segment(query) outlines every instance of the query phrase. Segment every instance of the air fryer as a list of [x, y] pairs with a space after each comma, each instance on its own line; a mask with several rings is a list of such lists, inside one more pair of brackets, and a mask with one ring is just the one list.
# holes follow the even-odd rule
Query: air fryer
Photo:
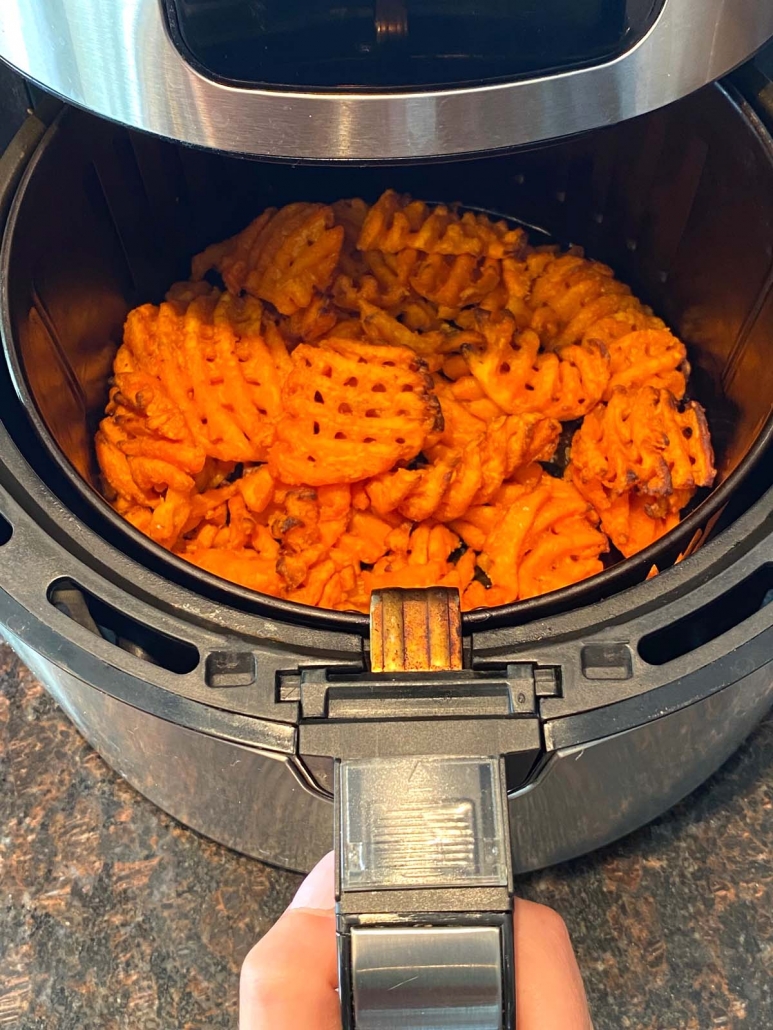
[[[674, 96], [636, 80], [669, 24], [676, 50], [702, 45], [697, 23], [724, 27], [716, 75], [742, 61], [773, 29], [767, 5], [735, 0], [755, 41], [730, 31], [714, 0], [607, 5], [626, 15], [612, 35], [593, 35], [592, 4], [581, 54], [562, 35], [531, 69], [510, 49], [485, 83], [481, 71], [416, 66], [403, 38], [402, 4], [378, 3], [381, 51], [367, 55], [355, 19], [348, 24], [358, 57], [349, 88], [301, 49], [289, 83], [267, 49], [259, 69], [248, 47], [230, 50], [207, 3], [179, 0], [163, 6], [164, 43], [150, 32], [147, 51], [178, 55], [167, 93], [127, 97], [127, 65], [119, 63], [115, 90], [96, 96], [90, 67], [78, 81], [65, 75], [67, 56], [34, 46], [49, 30], [16, 1], [26, 72], [101, 114], [178, 140], [161, 139], [69, 107], [43, 107], [27, 120], [2, 157], [0, 303], [5, 361], [0, 368], [0, 623], [3, 633], [100, 753], [137, 788], [182, 822], [245, 854], [303, 872], [335, 842], [343, 1009], [346, 1025], [366, 1027], [418, 1004], [413, 994], [387, 996], [377, 973], [394, 939], [420, 941], [423, 959], [441, 969], [460, 930], [476, 941], [464, 987], [481, 1026], [506, 1026], [512, 1010], [511, 898], [516, 874], [580, 855], [635, 829], [687, 794], [728, 758], [773, 701], [771, 392], [766, 356], [773, 323], [773, 106], [768, 81], [750, 65], [731, 81], [692, 92], [684, 69]], [[651, 548], [576, 586], [504, 607], [459, 614], [444, 591], [377, 597], [372, 617], [304, 607], [247, 591], [187, 565], [134, 531], [101, 497], [92, 446], [126, 312], [186, 276], [192, 253], [236, 231], [268, 204], [356, 196], [371, 200], [387, 187], [490, 211], [529, 226], [532, 237], [579, 245], [611, 266], [688, 343], [692, 392], [707, 408], [719, 476], [674, 531]], [[284, 95], [287, 115], [280, 147], [271, 121], [263, 156], [317, 158], [311, 165], [261, 160], [249, 117]], [[265, 5], [277, 20], [258, 29], [276, 46], [294, 27], [293, 8]], [[571, 117], [548, 112], [565, 77], [578, 85]], [[523, 121], [481, 96], [505, 87], [524, 102]], [[583, 107], [595, 81], [616, 92], [618, 108]], [[356, 136], [370, 97], [375, 111], [403, 112]], [[439, 995], [433, 1025], [453, 1025], [459, 1013]], [[293, 136], [307, 109], [293, 90], [306, 84], [314, 117]], [[497, 40], [485, 21], [475, 42], [483, 54]], [[0, 52], [9, 55], [9, 22], [0, 15]], [[429, 663], [441, 642], [444, 669]], [[105, 12], [86, 2], [97, 27]], [[228, 141], [221, 130], [238, 108]], [[249, 7], [234, 0], [236, 21]]]

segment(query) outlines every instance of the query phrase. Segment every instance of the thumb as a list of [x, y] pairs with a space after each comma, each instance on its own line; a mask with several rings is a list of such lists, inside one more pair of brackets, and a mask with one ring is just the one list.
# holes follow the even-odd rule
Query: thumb
[[[242, 969], [240, 995], [240, 1030], [340, 1030], [334, 901], [334, 860], [332, 852], [319, 863], [302, 884], [287, 911], [247, 956]], [[543, 906], [515, 898], [514, 914], [517, 1024], [519, 1030], [592, 1030], [583, 984], [565, 924], [558, 914]]]
[[331, 852], [322, 859], [301, 885], [290, 906], [279, 920], [249, 953], [242, 968], [240, 988], [240, 1030], [340, 1030], [340, 1003], [336, 988], [338, 981], [335, 941], [334, 890], [334, 858]]

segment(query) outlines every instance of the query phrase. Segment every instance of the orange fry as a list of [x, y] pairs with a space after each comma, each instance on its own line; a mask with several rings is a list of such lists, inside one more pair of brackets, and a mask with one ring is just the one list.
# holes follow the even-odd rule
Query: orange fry
[[551, 418], [571, 420], [584, 416], [600, 401], [609, 380], [609, 356], [600, 345], [589, 342], [564, 348], [557, 353], [540, 353], [540, 339], [532, 329], [515, 335], [515, 321], [506, 313], [479, 321], [486, 340], [485, 346], [465, 345], [462, 350], [472, 374], [490, 399], [509, 414], [539, 412]]
[[646, 386], [628, 391], [617, 388], [606, 405], [600, 405], [585, 418], [572, 443], [572, 463], [576, 474], [582, 482], [597, 480], [614, 495], [620, 495], [632, 489], [655, 496], [668, 496], [673, 492], [710, 486], [714, 479], [713, 455], [703, 408], [696, 402], [689, 402], [681, 412], [675, 397], [667, 390]]
[[442, 427], [442, 415], [429, 378], [409, 348], [360, 344], [356, 341], [328, 339], [318, 348], [301, 345], [292, 354], [293, 369], [283, 389], [284, 416], [277, 425], [277, 442], [270, 450], [269, 465], [275, 477], [289, 483], [318, 485], [354, 481], [385, 472], [399, 461], [408, 461], [418, 454], [428, 433]]
[[612, 543], [625, 557], [630, 557], [653, 543], [677, 525], [679, 521], [678, 509], [674, 512], [666, 512], [662, 515], [655, 514], [651, 504], [656, 500], [645, 495], [629, 492], [616, 496], [607, 491], [598, 480], [584, 482], [574, 475], [570, 467], [568, 474], [579, 490], [599, 515], [602, 527]]
[[338, 261], [344, 237], [344, 227], [335, 225], [333, 208], [320, 204], [297, 203], [288, 205], [279, 211], [268, 209], [240, 234], [223, 244], [216, 244], [193, 259], [192, 280], [200, 280], [212, 268], [219, 270], [230, 293], [237, 294], [244, 290], [256, 297], [271, 302], [282, 314], [289, 315], [310, 304], [315, 290], [323, 291], [329, 284]]
[[610, 342], [609, 347], [611, 376], [603, 398], [608, 401], [615, 388], [630, 389], [645, 385], [667, 390], [679, 400], [683, 398], [689, 371], [685, 345], [665, 328], [638, 330], [624, 335]]
[[423, 202], [401, 196], [389, 189], [370, 210], [364, 222], [358, 243], [360, 250], [380, 250], [386, 253], [397, 253], [409, 248], [431, 254], [456, 255], [470, 254], [485, 257], [502, 258], [525, 249], [526, 235], [521, 228], [512, 229], [504, 220], [494, 223], [485, 215], [466, 212], [459, 218], [443, 204], [431, 209]]

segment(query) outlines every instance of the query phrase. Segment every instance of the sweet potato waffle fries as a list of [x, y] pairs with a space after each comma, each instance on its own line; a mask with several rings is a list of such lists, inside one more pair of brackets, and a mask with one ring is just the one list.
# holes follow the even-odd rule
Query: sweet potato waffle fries
[[[138, 307], [128, 317], [96, 450], [108, 498], [119, 513], [154, 541], [211, 573], [266, 594], [333, 609], [367, 611], [373, 588], [458, 586], [465, 609], [513, 602], [575, 583], [601, 571], [611, 546], [630, 557], [673, 527], [698, 488], [711, 486], [716, 472], [703, 408], [684, 398], [689, 371], [684, 344], [603, 265], [555, 247], [531, 247], [523, 230], [480, 214], [426, 204], [388, 190], [372, 207], [357, 199], [328, 205], [301, 202], [266, 211], [238, 236], [209, 248], [193, 260], [191, 281], [174, 285], [163, 304]], [[576, 426], [563, 479], [548, 474], [565, 422]], [[209, 285], [215, 271], [224, 288]]]

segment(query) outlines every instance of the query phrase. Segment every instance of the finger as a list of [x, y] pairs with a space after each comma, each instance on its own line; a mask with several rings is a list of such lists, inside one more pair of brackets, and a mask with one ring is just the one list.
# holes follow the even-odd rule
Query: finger
[[332, 852], [319, 863], [302, 884], [288, 909], [274, 926], [249, 953], [242, 967], [240, 990], [240, 1030], [340, 1030], [340, 1005], [337, 990], [337, 970], [334, 901], [334, 868]]
[[[286, 1030], [339, 1030], [340, 1024], [335, 941], [333, 855], [327, 855], [303, 883], [287, 912], [249, 954], [242, 969], [240, 1030]], [[592, 1030], [583, 984], [566, 927], [559, 914], [543, 906], [516, 898], [514, 918], [516, 969], [516, 997], [519, 1030]]]
[[562, 918], [550, 908], [517, 898], [514, 912], [517, 1030], [593, 1030], [582, 979], [566, 926]]

